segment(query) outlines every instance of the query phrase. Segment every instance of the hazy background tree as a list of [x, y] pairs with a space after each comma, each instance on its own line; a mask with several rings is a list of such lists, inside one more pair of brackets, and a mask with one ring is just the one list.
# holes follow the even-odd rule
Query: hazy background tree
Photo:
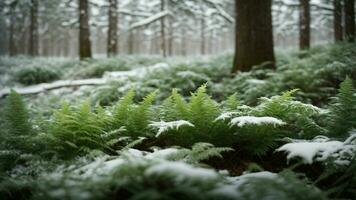
[[311, 22], [310, 15], [310, 0], [299, 0], [300, 5], [299, 24], [300, 33], [299, 44], [300, 49], [309, 49], [310, 47], [310, 20]]
[[350, 42], [354, 42], [355, 40], [355, 0], [344, 0], [344, 5], [345, 19], [345, 35], [346, 39]]
[[92, 57], [91, 45], [90, 36], [89, 16], [89, 4], [88, 0], [78, 0], [79, 2], [78, 12], [79, 16], [79, 55], [80, 59], [88, 58]]
[[108, 16], [109, 19], [107, 45], [107, 55], [110, 56], [116, 55], [118, 52], [118, 0], [107, 0], [109, 1]]
[[334, 38], [336, 42], [344, 40], [343, 39], [343, 34], [342, 17], [343, 14], [342, 9], [342, 0], [333, 0], [334, 12], [333, 10], [334, 20]]

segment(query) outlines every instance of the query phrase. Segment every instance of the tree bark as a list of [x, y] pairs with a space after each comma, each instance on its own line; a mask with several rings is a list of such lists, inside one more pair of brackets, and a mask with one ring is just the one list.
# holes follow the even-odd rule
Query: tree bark
[[92, 57], [91, 45], [90, 36], [89, 17], [89, 7], [88, 0], [79, 0], [79, 24], [80, 22], [79, 29], [79, 56], [81, 60]]
[[109, 13], [108, 11], [109, 19], [108, 35], [107, 44], [107, 56], [109, 57], [117, 54], [118, 52], [118, 14], [117, 10], [118, 8], [118, 4], [117, 0], [109, 0]]
[[32, 56], [38, 56], [39, 52], [39, 41], [38, 22], [38, 0], [31, 0], [31, 16], [30, 21], [31, 19], [29, 38], [29, 54]]
[[343, 39], [343, 35], [342, 18], [342, 6], [341, 1], [343, 0], [333, 0], [334, 9], [333, 13], [334, 17], [334, 40], [335, 42], [342, 41]]
[[10, 56], [14, 56], [16, 55], [15, 34], [15, 27], [16, 15], [15, 10], [17, 2], [15, 1], [13, 1], [10, 5], [10, 19], [9, 36], [9, 54]]
[[134, 35], [133, 31], [135, 30], [129, 30], [128, 41], [128, 54], [130, 54], [130, 55], [134, 53]]
[[186, 37], [187, 33], [186, 35], [186, 28], [184, 27], [182, 27], [181, 32], [181, 54], [182, 56], [186, 56], [187, 54], [187, 50]]
[[173, 55], [173, 47], [174, 37], [173, 24], [172, 19], [169, 19], [169, 25], [168, 27], [169, 31], [168, 46], [168, 55], [171, 56]]
[[344, 0], [344, 4], [345, 20], [345, 36], [346, 40], [350, 42], [354, 42], [355, 40], [355, 0]]
[[265, 66], [271, 68], [275, 68], [275, 61], [273, 45], [272, 15], [271, 12], [271, 0], [235, 0], [236, 14], [236, 31], [235, 36], [236, 38], [234, 64], [232, 72], [241, 71], [249, 71], [253, 66], [268, 62]]
[[200, 24], [201, 22], [201, 25], [200, 29], [201, 27], [200, 33], [201, 31], [201, 42], [200, 51], [202, 55], [205, 55], [206, 53], [206, 46], [205, 48], [206, 44], [205, 33], [206, 25], [204, 16], [202, 16], [201, 20]]
[[[161, 49], [163, 57], [167, 57], [166, 45], [166, 41], [165, 24], [165, 17], [163, 17], [160, 19], [161, 29]], [[165, 9], [165, 0], [161, 0], [161, 11], [163, 12]]]
[[300, 30], [299, 36], [300, 38], [299, 39], [300, 49], [304, 50], [305, 49], [309, 49], [310, 47], [310, 0], [300, 0], [300, 4], [299, 21], [299, 32]]

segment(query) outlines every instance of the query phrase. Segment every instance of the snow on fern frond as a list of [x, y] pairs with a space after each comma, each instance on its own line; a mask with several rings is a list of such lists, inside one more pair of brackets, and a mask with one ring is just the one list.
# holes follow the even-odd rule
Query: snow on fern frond
[[301, 158], [303, 163], [307, 164], [311, 164], [315, 161], [321, 162], [331, 158], [334, 160], [334, 164], [341, 165], [348, 164], [354, 155], [356, 150], [356, 134], [353, 134], [343, 142], [339, 141], [332, 141], [328, 138], [324, 136], [320, 137], [317, 137], [310, 141], [302, 140], [295, 140], [291, 143], [286, 144], [276, 150], [277, 151], [283, 151], [288, 153], [287, 157], [288, 161], [294, 158]]
[[165, 161], [166, 162], [161, 162], [146, 169], [145, 173], [147, 176], [162, 175], [169, 175], [173, 176], [175, 180], [179, 182], [198, 179], [199, 180], [206, 180], [217, 179], [220, 175], [213, 170], [212, 169], [198, 168], [183, 162], [179, 162]]
[[148, 125], [151, 127], [158, 128], [158, 133], [157, 131], [156, 137], [158, 137], [163, 133], [169, 130], [175, 129], [177, 130], [182, 126], [188, 126], [193, 127], [195, 126], [191, 123], [187, 121], [183, 120], [179, 120], [177, 121], [166, 122], [164, 121], [156, 122], [152, 122]]
[[198, 79], [209, 80], [209, 78], [204, 74], [199, 74], [195, 72], [188, 70], [186, 71], [180, 71], [176, 73], [176, 75], [182, 78], [189, 78]]
[[275, 125], [273, 126], [279, 125], [283, 125], [286, 123], [281, 120], [273, 117], [264, 117], [246, 116], [239, 116], [241, 117], [236, 117], [231, 120], [230, 125], [231, 126], [237, 125], [236, 126], [242, 127], [246, 125]]
[[233, 116], [234, 115], [239, 114], [239, 112], [225, 112], [223, 113], [214, 120], [216, 121], [223, 120], [223, 121], [227, 119], [231, 119]]

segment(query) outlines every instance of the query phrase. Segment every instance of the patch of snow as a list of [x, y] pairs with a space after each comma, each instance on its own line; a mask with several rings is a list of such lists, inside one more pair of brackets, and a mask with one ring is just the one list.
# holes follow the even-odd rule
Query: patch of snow
[[158, 164], [152, 166], [146, 169], [145, 174], [148, 176], [166, 174], [171, 174], [175, 176], [176, 181], [181, 181], [189, 179], [202, 180], [206, 180], [218, 178], [219, 175], [213, 170], [212, 169], [198, 168], [192, 166], [188, 164], [181, 162], [174, 162], [169, 161], [165, 162], [162, 162]]
[[240, 127], [242, 127], [246, 125], [261, 125], [265, 124], [278, 125], [283, 125], [286, 123], [281, 120], [273, 117], [264, 117], [246, 116], [239, 116], [241, 117], [236, 117], [231, 120], [230, 124], [231, 126], [236, 125]]
[[209, 78], [203, 74], [199, 74], [195, 72], [191, 71], [187, 70], [189, 71], [180, 71], [176, 73], [176, 75], [182, 78], [192, 78], [201, 79], [208, 80]]
[[267, 81], [256, 79], [249, 79], [248, 78], [247, 83], [252, 84], [258, 85], [259, 84], [265, 84], [266, 82]]
[[234, 115], [239, 114], [239, 112], [225, 112], [223, 113], [214, 120], [215, 121], [223, 120], [223, 121], [227, 119], [231, 119], [233, 116]]
[[324, 138], [319, 137], [311, 141], [299, 140], [294, 140], [294, 143], [289, 143], [284, 145], [276, 150], [277, 151], [283, 151], [288, 153], [287, 158], [289, 160], [297, 157], [301, 158], [303, 163], [308, 164], [312, 164], [314, 160], [319, 161], [323, 161], [327, 159], [327, 158], [343, 149], [344, 145], [344, 143], [339, 141], [328, 141], [328, 139], [324, 137]]
[[151, 127], [157, 128], [159, 129], [156, 135], [156, 137], [159, 137], [162, 133], [172, 129], [176, 129], [177, 130], [182, 126], [188, 126], [193, 127], [195, 126], [191, 123], [187, 121], [183, 120], [179, 120], [177, 121], [166, 122], [164, 121], [156, 122], [152, 122], [148, 125]]
[[178, 151], [178, 149], [172, 148], [166, 148], [168, 149], [156, 150], [152, 153], [147, 154], [145, 157], [145, 158], [152, 159], [166, 159], [171, 156], [177, 153]]

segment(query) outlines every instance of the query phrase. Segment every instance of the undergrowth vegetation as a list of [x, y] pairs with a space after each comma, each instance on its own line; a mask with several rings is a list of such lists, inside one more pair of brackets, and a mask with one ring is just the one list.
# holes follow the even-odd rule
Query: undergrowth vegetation
[[[154, 65], [152, 71], [148, 70], [144, 76], [115, 77], [109, 85], [88, 88], [89, 92], [83, 92], [74, 97], [77, 101], [60, 100], [53, 95], [53, 99], [45, 98], [51, 106], [41, 105], [43, 96], [24, 98], [13, 90], [5, 101], [1, 101], [0, 128], [0, 199], [272, 199], [353, 199], [356, 194], [355, 153], [356, 100], [354, 82], [356, 48], [343, 44], [319, 47], [310, 51], [279, 56], [277, 71], [267, 70], [258, 65], [250, 72], [229, 75], [230, 56], [220, 56], [208, 61], [197, 61], [186, 63], [176, 61], [162, 64], [160, 58], [131, 60], [127, 58], [95, 61], [74, 62], [64, 68], [69, 69], [76, 65], [78, 74], [71, 72], [60, 76], [74, 78], [110, 77], [109, 71], [136, 69], [141, 65]], [[11, 61], [4, 59], [4, 63], [11, 65]], [[74, 96], [73, 90], [69, 90], [70, 95]]]

